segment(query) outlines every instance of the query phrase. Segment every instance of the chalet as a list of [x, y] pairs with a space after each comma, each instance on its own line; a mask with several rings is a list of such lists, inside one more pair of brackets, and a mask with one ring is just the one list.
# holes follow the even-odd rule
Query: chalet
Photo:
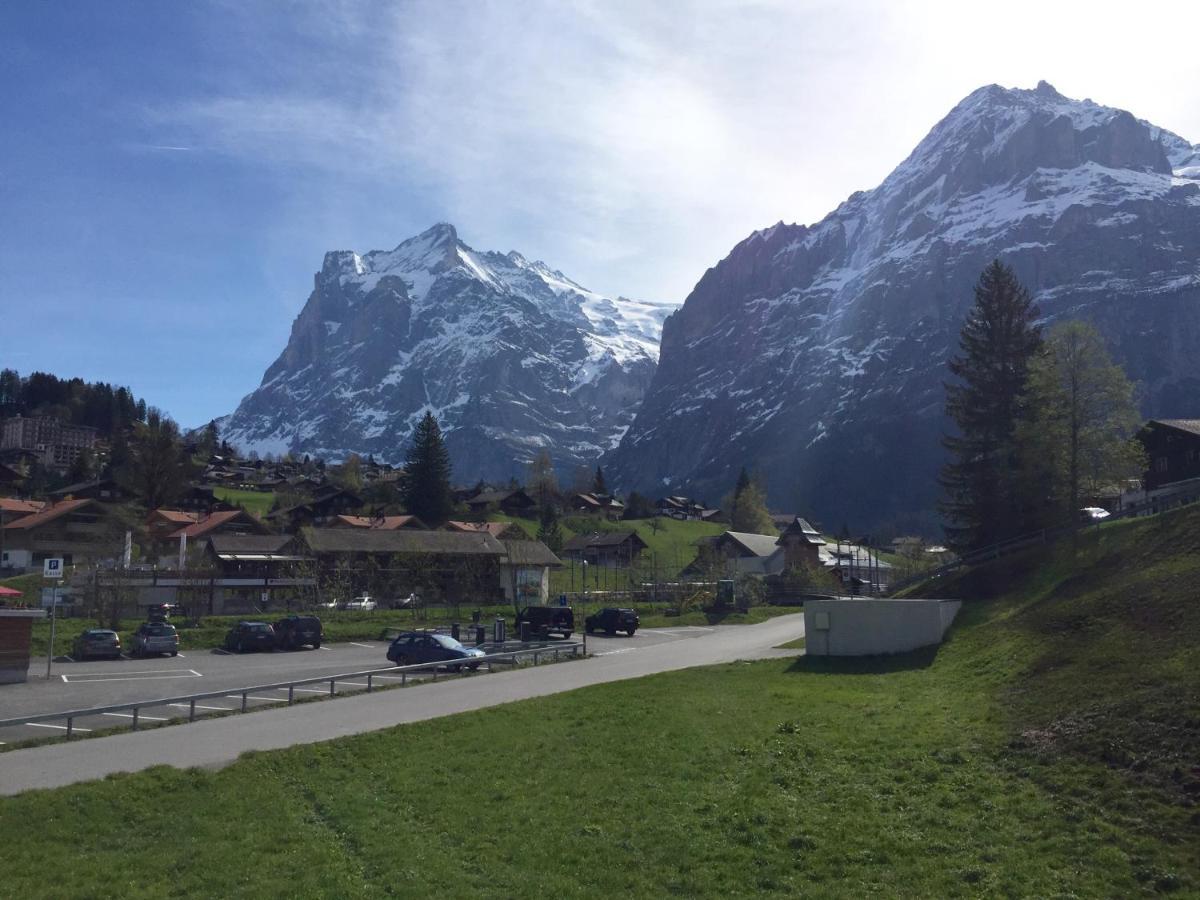
[[57, 500], [71, 500], [86, 499], [95, 500], [105, 503], [122, 503], [132, 499], [132, 495], [112, 479], [99, 479], [90, 481], [77, 483], [50, 492], [49, 496]]
[[147, 516], [145, 523], [145, 530], [147, 538], [151, 544], [162, 544], [172, 535], [182, 528], [199, 522], [206, 514], [202, 512], [159, 508], [151, 511]]
[[519, 524], [510, 522], [470, 522], [451, 520], [443, 526], [445, 530], [461, 532], [487, 532], [500, 541], [510, 540], [529, 540], [530, 536]]
[[808, 567], [814, 568], [821, 564], [820, 551], [826, 544], [816, 529], [803, 518], [796, 516], [787, 526], [780, 535], [777, 542], [785, 551], [785, 568]]
[[570, 501], [571, 508], [577, 512], [602, 515], [612, 519], [619, 519], [625, 510], [625, 504], [612, 495], [591, 493], [578, 493], [573, 495]]
[[265, 534], [268, 530], [260, 521], [241, 509], [220, 511], [200, 516], [196, 521], [184, 523], [180, 528], [168, 535], [169, 539], [177, 540], [184, 537], [191, 541], [216, 535], [234, 535]]
[[205, 542], [204, 557], [213, 571], [213, 614], [250, 611], [256, 606], [273, 600], [300, 601], [315, 599], [315, 581], [312, 559], [303, 553], [296, 538], [288, 535], [234, 534], [214, 534]]
[[648, 546], [634, 530], [611, 532], [595, 532], [577, 535], [566, 542], [563, 547], [563, 557], [590, 564], [613, 567], [622, 566], [630, 566]]
[[506, 555], [504, 545], [489, 534], [446, 531], [388, 530], [344, 528], [308, 528], [303, 531], [303, 539], [319, 570], [335, 582], [341, 572], [349, 572], [349, 582], [340, 591], [347, 594], [370, 587], [379, 593], [379, 587], [356, 582], [368, 566], [386, 580], [388, 593], [403, 597], [414, 591], [427, 600], [477, 604], [495, 602], [502, 593], [501, 565]]
[[505, 514], [518, 517], [527, 516], [537, 507], [537, 503], [522, 488], [513, 490], [487, 491], [473, 496], [467, 501], [469, 509], [473, 512], [482, 514], [494, 509], [498, 509]]
[[687, 567], [682, 574], [686, 576], [708, 575], [713, 573], [704, 570], [715, 567], [723, 575], [741, 574], [764, 575], [780, 574], [786, 566], [786, 550], [780, 547], [778, 536], [727, 531], [706, 541], [697, 560]]
[[273, 511], [266, 516], [267, 520], [278, 526], [284, 531], [296, 532], [305, 527], [323, 527], [332, 524], [337, 516], [351, 513], [363, 505], [362, 499], [352, 492], [331, 486], [326, 486], [309, 500], [291, 507]]
[[121, 531], [110, 518], [106, 506], [93, 499], [74, 499], [48, 504], [38, 511], [3, 525], [3, 550], [0, 567], [39, 570], [45, 558], [62, 557], [65, 565], [88, 565], [100, 560], [119, 556], [121, 549]]
[[329, 523], [329, 527], [341, 527], [364, 528], [384, 530], [395, 530], [404, 528], [418, 530], [430, 530], [417, 516], [407, 515], [383, 516], [360, 516], [343, 514], [337, 516]]
[[14, 522], [23, 517], [37, 513], [47, 506], [47, 502], [32, 500], [23, 500], [12, 498], [0, 498], [0, 524]]
[[1147, 453], [1149, 466], [1144, 478], [1146, 491], [1151, 491], [1172, 483], [1200, 477], [1200, 419], [1170, 419], [1166, 420], [1151, 420], [1138, 432], [1137, 437]]
[[656, 502], [657, 514], [682, 520], [711, 520], [717, 518], [721, 511], [715, 508], [709, 508], [702, 502], [697, 502], [689, 498], [681, 496], [662, 497]]

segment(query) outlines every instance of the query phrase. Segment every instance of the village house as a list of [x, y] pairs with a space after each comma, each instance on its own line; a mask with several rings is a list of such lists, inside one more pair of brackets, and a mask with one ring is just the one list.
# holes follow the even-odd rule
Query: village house
[[705, 521], [713, 519], [720, 515], [720, 510], [716, 508], [709, 508], [704, 504], [682, 496], [661, 497], [656, 503], [657, 514], [681, 520], [700, 520]]
[[1148, 460], [1148, 468], [1144, 477], [1145, 489], [1152, 490], [1177, 482], [1200, 477], [1200, 419], [1171, 419], [1167, 420], [1151, 420], [1138, 432], [1137, 437], [1145, 449]]
[[538, 504], [521, 488], [511, 490], [487, 491], [475, 495], [468, 500], [467, 504], [472, 513], [484, 514], [494, 509], [515, 517], [529, 516], [536, 508]]
[[445, 523], [443, 528], [450, 531], [469, 532], [487, 532], [498, 540], [529, 540], [530, 536], [526, 532], [519, 524], [510, 522], [470, 522], [451, 520]]
[[21, 570], [40, 570], [46, 558], [63, 558], [65, 566], [90, 565], [100, 560], [119, 556], [121, 552], [121, 529], [111, 520], [109, 510], [102, 504], [92, 499], [75, 499], [45, 505], [36, 512], [6, 522], [2, 529], [0, 567]]
[[267, 514], [266, 519], [280, 530], [295, 533], [306, 527], [325, 527], [331, 525], [338, 515], [351, 514], [363, 506], [363, 499], [350, 491], [327, 485], [309, 500], [285, 509], [275, 510]]
[[572, 510], [579, 513], [602, 515], [613, 520], [620, 519], [625, 510], [625, 504], [614, 496], [607, 494], [585, 493], [577, 493], [572, 496], [569, 502]]
[[97, 479], [91, 481], [75, 483], [53, 491], [48, 495], [55, 500], [66, 500], [89, 499], [95, 500], [105, 503], [125, 503], [133, 496], [114, 479]]
[[612, 567], [629, 567], [648, 546], [635, 530], [611, 532], [595, 532], [577, 535], [566, 542], [563, 547], [562, 553], [565, 558], [593, 565]]

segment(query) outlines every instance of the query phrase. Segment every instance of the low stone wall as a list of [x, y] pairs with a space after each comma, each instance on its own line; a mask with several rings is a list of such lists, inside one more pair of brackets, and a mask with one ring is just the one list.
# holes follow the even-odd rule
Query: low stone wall
[[33, 620], [46, 617], [45, 611], [38, 609], [20, 609], [0, 608], [0, 684], [17, 683], [26, 682], [31, 654], [31, 635]]

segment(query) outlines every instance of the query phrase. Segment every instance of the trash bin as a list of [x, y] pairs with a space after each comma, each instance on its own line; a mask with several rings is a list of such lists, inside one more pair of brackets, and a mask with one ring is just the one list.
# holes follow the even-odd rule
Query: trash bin
[[497, 616], [495, 620], [494, 627], [494, 641], [499, 644], [504, 643], [506, 639], [505, 626], [505, 620], [501, 617]]
[[476, 645], [482, 645], [486, 640], [486, 628], [482, 625], [476, 625], [475, 630], [475, 641]]
[[456, 641], [460, 639], [460, 624], [456, 622], [451, 624], [451, 637]]
[[531, 629], [529, 621], [521, 621], [519, 628], [519, 637], [521, 642], [525, 643], [529, 642], [531, 635]]

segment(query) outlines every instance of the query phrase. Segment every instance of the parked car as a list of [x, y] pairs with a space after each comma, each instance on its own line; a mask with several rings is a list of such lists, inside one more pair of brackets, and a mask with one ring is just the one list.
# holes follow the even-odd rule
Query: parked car
[[77, 661], [98, 657], [114, 659], [121, 657], [121, 645], [119, 635], [113, 630], [96, 628], [83, 631], [73, 642], [72, 657]]
[[611, 636], [618, 631], [624, 631], [632, 638], [641, 622], [635, 610], [628, 608], [604, 608], [585, 618], [585, 629], [588, 634], [601, 629]]
[[165, 622], [159, 621], [150, 621], [140, 625], [133, 635], [130, 654], [136, 656], [168, 653], [172, 656], [178, 655], [179, 637], [175, 627]]
[[1111, 513], [1103, 508], [1097, 507], [1085, 507], [1080, 510], [1080, 520], [1085, 523], [1099, 521], [1110, 517]]
[[275, 635], [271, 625], [263, 622], [249, 621], [240, 621], [227, 633], [224, 643], [224, 649], [240, 653], [250, 650], [273, 650], [275, 646]]
[[365, 594], [354, 598], [345, 605], [345, 609], [359, 611], [374, 611], [377, 607], [377, 602], [369, 595]]
[[315, 649], [319, 649], [323, 639], [323, 629], [321, 621], [318, 617], [309, 615], [290, 615], [274, 623], [275, 645], [281, 649], [290, 650], [295, 650], [306, 644], [311, 646]]
[[569, 607], [529, 606], [520, 611], [513, 627], [519, 635], [522, 623], [528, 622], [531, 635], [544, 638], [553, 633], [559, 634], [564, 638], [570, 638], [574, 628], [574, 611]]
[[412, 592], [409, 596], [395, 598], [386, 604], [389, 608], [396, 609], [409, 609], [420, 606], [420, 599], [416, 593]]
[[485, 655], [482, 650], [467, 647], [448, 635], [423, 632], [402, 632], [392, 642], [387, 652], [387, 658], [397, 665], [409, 665], [445, 661], [452, 664], [448, 668], [459, 672], [464, 665], [471, 670], [477, 670], [479, 661], [469, 662]]

